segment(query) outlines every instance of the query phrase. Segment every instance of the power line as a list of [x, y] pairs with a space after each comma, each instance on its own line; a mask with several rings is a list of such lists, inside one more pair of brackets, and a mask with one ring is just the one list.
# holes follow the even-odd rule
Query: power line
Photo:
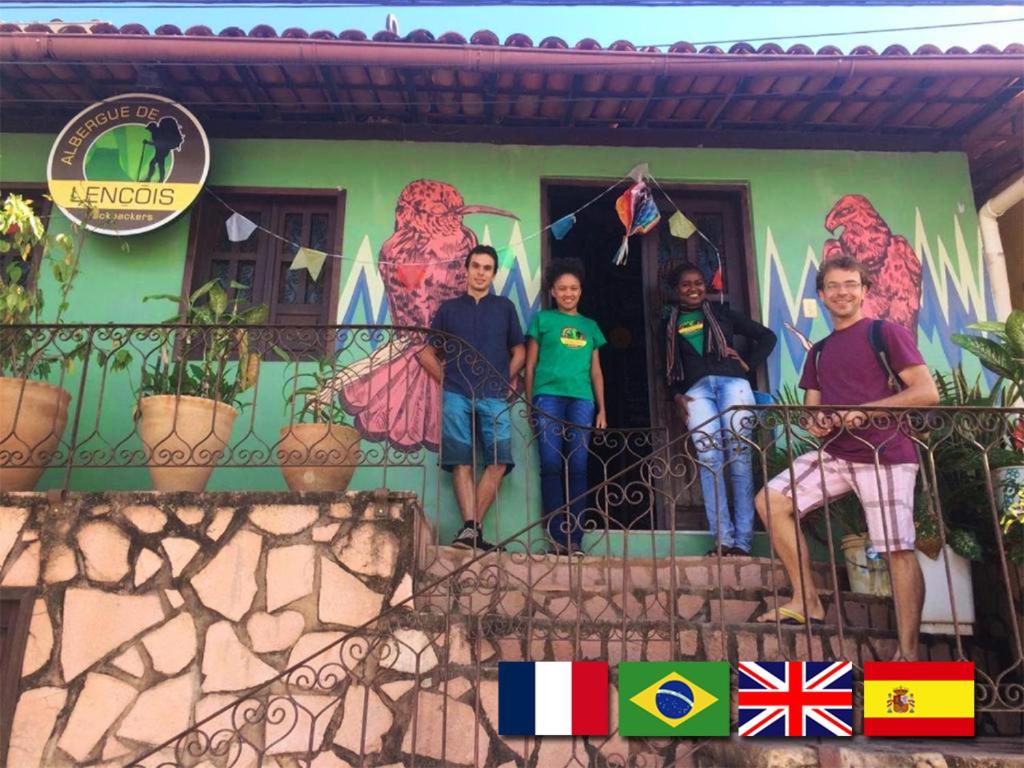
[[[1024, 22], [1024, 17], [1013, 17], [1015, 18], [985, 20], [940, 24], [839, 31], [834, 31], [767, 37], [753, 37], [699, 41], [695, 41], [689, 44], [696, 46], [719, 45], [740, 43], [769, 42], [779, 39], [788, 41], [829, 37], [841, 37], [857, 35], [870, 35], [900, 32], [913, 32], [946, 29], [974, 27], [978, 26], [1011, 24]], [[669, 43], [649, 44], [636, 43], [636, 48], [667, 48], [681, 41], [674, 41]], [[253, 7], [268, 8], [290, 8], [288, 4], [268, 5], [253, 6]], [[183, 4], [176, 7], [211, 7], [207, 4]], [[149, 7], [143, 5], [129, 5], [124, 7], [138, 8]], [[134, 62], [105, 62], [112, 64], [126, 64]], [[331, 6], [341, 7], [345, 4], [332, 3]], [[0, 9], [10, 7], [0, 2]], [[151, 65], [156, 65], [170, 62], [152, 62]], [[57, 5], [44, 7], [57, 8], [66, 7]]]
[[[236, 8], [267, 7], [293, 8], [300, 7], [379, 7], [383, 8], [400, 7], [425, 8], [450, 7], [486, 7], [514, 5], [540, 7], [596, 6], [601, 7], [658, 7], [721, 6], [721, 0], [511, 0], [416, 0], [392, 0], [383, 4], [380, 0], [344, 0], [340, 2], [328, 0], [293, 0], [287, 3], [276, 0], [152, 0], [143, 3], [136, 0], [94, 0], [88, 4], [94, 7], [163, 8], [215, 7]], [[899, 5], [912, 6], [985, 6], [1018, 5], [1020, 0], [905, 0], [895, 3], [891, 0], [730, 0], [729, 4], [737, 6], [811, 6], [870, 7]], [[56, 4], [47, 0], [20, 0], [18, 7], [68, 7], [68, 3]]]

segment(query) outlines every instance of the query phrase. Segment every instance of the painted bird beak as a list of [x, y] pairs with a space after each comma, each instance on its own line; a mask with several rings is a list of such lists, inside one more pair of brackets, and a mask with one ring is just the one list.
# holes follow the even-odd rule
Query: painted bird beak
[[458, 209], [458, 213], [462, 215], [471, 214], [488, 214], [501, 216], [511, 218], [518, 220], [520, 218], [515, 214], [506, 210], [494, 207], [482, 205], [465, 205]]

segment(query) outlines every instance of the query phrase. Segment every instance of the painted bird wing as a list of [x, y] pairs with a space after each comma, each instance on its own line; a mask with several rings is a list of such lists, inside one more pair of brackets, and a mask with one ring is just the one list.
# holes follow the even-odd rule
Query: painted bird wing
[[881, 267], [875, 278], [888, 304], [885, 318], [902, 325], [916, 335], [918, 316], [921, 302], [922, 268], [919, 258], [906, 238], [897, 235], [890, 238]]

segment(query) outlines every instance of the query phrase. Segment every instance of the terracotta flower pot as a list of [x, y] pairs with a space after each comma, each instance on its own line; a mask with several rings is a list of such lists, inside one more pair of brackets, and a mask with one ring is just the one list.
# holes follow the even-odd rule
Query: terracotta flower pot
[[321, 423], [295, 423], [282, 428], [277, 454], [281, 471], [290, 491], [344, 491], [348, 486], [356, 467], [360, 435], [352, 426]]
[[48, 383], [12, 377], [0, 377], [0, 491], [32, 491], [59, 443], [65, 428], [71, 396], [66, 390]]
[[234, 421], [239, 412], [230, 405], [210, 399], [188, 396], [161, 395], [141, 398], [139, 432], [143, 443], [153, 489], [160, 491], [203, 491], [215, 466], [221, 458], [230, 438]]

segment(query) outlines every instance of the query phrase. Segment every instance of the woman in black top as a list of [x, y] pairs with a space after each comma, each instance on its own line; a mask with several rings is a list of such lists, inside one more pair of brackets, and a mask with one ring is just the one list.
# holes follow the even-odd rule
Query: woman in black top
[[[743, 441], [751, 436], [754, 418], [743, 407], [755, 403], [747, 374], [765, 361], [776, 345], [776, 335], [764, 326], [721, 303], [707, 301], [705, 280], [699, 268], [683, 263], [671, 275], [678, 302], [671, 307], [666, 327], [666, 353], [668, 386], [678, 410], [690, 430], [700, 467], [701, 484], [710, 531], [716, 535], [717, 545], [708, 554], [714, 554], [720, 546], [724, 555], [745, 555], [750, 553], [754, 522], [752, 453]], [[753, 344], [745, 361], [732, 346], [735, 333], [747, 337]], [[732, 495], [732, 514], [729, 506], [725, 479], [727, 465]]]

